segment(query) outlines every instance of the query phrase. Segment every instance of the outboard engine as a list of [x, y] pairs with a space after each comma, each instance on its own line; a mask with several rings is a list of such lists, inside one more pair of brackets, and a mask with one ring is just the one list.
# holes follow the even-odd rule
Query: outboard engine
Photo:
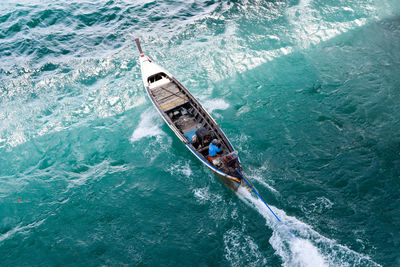
[[238, 156], [238, 152], [236, 151], [232, 151], [232, 152], [226, 155], [222, 158], [222, 161], [224, 166], [228, 171], [230, 173], [234, 172], [234, 171], [238, 166], [238, 161], [237, 163]]

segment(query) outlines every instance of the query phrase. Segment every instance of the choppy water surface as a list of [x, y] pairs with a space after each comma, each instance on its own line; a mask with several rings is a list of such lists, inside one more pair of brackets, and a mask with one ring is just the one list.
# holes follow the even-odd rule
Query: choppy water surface
[[[398, 197], [400, 184], [400, 2], [394, 0], [374, 1], [319, 1], [315, 0], [279, 1], [6, 1], [0, 3], [0, 266], [28, 266], [80, 265], [185, 266], [396, 266], [400, 265], [400, 201]], [[215, 117], [240, 153], [245, 171], [274, 210], [297, 237], [293, 238], [268, 212], [261, 202], [242, 189], [235, 195], [192, 156], [162, 121], [144, 95], [134, 40], [138, 36], [147, 54], [181, 80]]]

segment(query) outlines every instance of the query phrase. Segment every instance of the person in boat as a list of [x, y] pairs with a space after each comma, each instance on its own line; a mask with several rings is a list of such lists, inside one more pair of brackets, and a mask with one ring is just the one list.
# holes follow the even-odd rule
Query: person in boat
[[217, 158], [218, 158], [218, 154], [221, 154], [222, 152], [222, 146], [221, 142], [217, 139], [215, 139], [210, 143], [209, 148], [209, 153], [208, 158], [211, 163]]
[[204, 148], [205, 147], [209, 145], [211, 141], [211, 136], [209, 131], [204, 127], [203, 127], [199, 129], [195, 132], [196, 138], [192, 143], [193, 145], [196, 149], [200, 147]]

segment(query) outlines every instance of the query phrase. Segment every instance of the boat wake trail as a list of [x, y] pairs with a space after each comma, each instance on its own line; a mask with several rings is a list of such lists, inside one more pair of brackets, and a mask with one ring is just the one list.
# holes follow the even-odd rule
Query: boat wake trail
[[[381, 266], [373, 261], [367, 256], [360, 254], [344, 246], [339, 244], [335, 241], [325, 237], [316, 232], [308, 225], [298, 220], [294, 217], [289, 216], [283, 211], [271, 206], [271, 208], [277, 215], [281, 219], [283, 223], [279, 223], [270, 213], [270, 212], [261, 200], [252, 195], [247, 189], [240, 187], [237, 193], [240, 199], [260, 213], [266, 219], [266, 224], [273, 232], [269, 242], [276, 252], [281, 258], [283, 262], [283, 266], [371, 266]], [[294, 236], [290, 234], [289, 229], [296, 235]]]
[[156, 111], [152, 108], [148, 108], [145, 112], [142, 113], [140, 121], [137, 128], [136, 128], [132, 134], [131, 139], [130, 139], [132, 143], [136, 142], [142, 139], [143, 138], [149, 137], [153, 137], [153, 136], [157, 137], [163, 134], [163, 132], [160, 128], [162, 121]]
[[172, 139], [162, 131], [161, 126], [163, 122], [155, 110], [151, 107], [143, 112], [140, 118], [138, 125], [131, 135], [130, 141], [133, 147], [138, 148], [142, 148], [141, 152], [144, 157], [148, 159], [152, 162], [162, 153], [166, 153], [170, 150]]
[[213, 113], [214, 110], [226, 110], [230, 105], [225, 100], [221, 99], [213, 99], [211, 100], [206, 100], [203, 104], [203, 105], [210, 114]]

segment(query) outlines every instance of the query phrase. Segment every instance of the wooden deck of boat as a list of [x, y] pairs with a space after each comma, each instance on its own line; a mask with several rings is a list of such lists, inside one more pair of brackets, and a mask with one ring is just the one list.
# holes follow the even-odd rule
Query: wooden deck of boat
[[[213, 166], [214, 163], [208, 161], [207, 157], [209, 148], [208, 143], [213, 139], [217, 139], [222, 142], [223, 152], [221, 157], [229, 153], [233, 152], [233, 148], [229, 141], [218, 125], [202, 106], [190, 93], [187, 89], [174, 78], [161, 68], [155, 64], [153, 65], [151, 60], [143, 54], [138, 37], [135, 40], [139, 50], [142, 75], [146, 89], [153, 103], [169, 126], [174, 132], [196, 156], [206, 165], [211, 168], [216, 175], [229, 187], [235, 192], [240, 185], [241, 173], [235, 174], [229, 173], [222, 167]], [[206, 138], [208, 142], [204, 142], [206, 134], [202, 134], [202, 138], [196, 129], [209, 131]], [[196, 135], [197, 142], [192, 143], [192, 136], [188, 136], [192, 133]], [[238, 159], [234, 164], [238, 164], [237, 170], [241, 170], [241, 165]]]
[[185, 88], [180, 88], [180, 86], [172, 80], [164, 75], [159, 75], [157, 80], [151, 82], [149, 86], [149, 90], [155, 101], [160, 107], [163, 112], [166, 113], [178, 107], [190, 102], [193, 109], [190, 116], [181, 116], [183, 121], [174, 119], [172, 122], [175, 126], [179, 130], [184, 134], [198, 128], [206, 128], [209, 132], [213, 134], [214, 138], [221, 140], [226, 148], [224, 153], [230, 153], [233, 149], [225, 137], [218, 129], [218, 125], [214, 124], [212, 120], [208, 114], [200, 109], [200, 104], [193, 103], [195, 102], [189, 99], [188, 95], [184, 93]]
[[175, 108], [176, 107], [188, 102], [188, 100], [186, 96], [185, 96], [174, 82], [170, 81], [169, 83], [158, 86], [152, 89], [150, 89], [150, 91], [153, 96], [155, 100], [160, 106], [163, 111], [166, 112]]

